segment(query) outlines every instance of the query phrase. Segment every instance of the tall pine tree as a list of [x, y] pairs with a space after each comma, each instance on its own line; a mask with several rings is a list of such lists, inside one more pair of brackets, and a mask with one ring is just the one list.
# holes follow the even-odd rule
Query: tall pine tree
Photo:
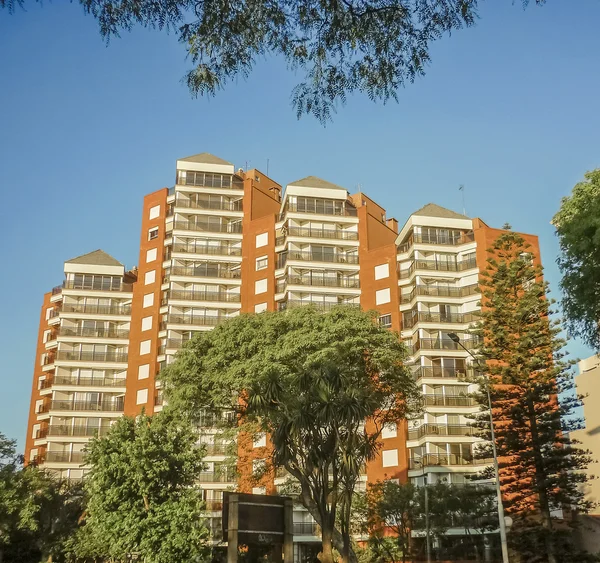
[[[548, 287], [542, 276], [542, 269], [528, 244], [519, 234], [510, 231], [502, 234], [492, 245], [487, 267], [481, 274], [482, 317], [478, 332], [485, 342], [480, 352], [487, 363], [499, 461], [501, 483], [506, 511], [514, 521], [509, 537], [510, 546], [529, 562], [562, 563], [585, 560], [585, 555], [576, 553], [570, 544], [572, 511], [586, 512], [590, 507], [582, 495], [581, 485], [587, 478], [581, 471], [590, 461], [588, 456], [569, 439], [568, 432], [580, 427], [580, 422], [573, 417], [573, 409], [580, 403], [573, 391], [572, 363], [565, 360], [559, 322], [550, 318], [552, 301], [547, 297]], [[478, 425], [489, 436], [489, 419], [482, 413]], [[482, 397], [482, 404], [487, 405], [487, 398]], [[561, 509], [564, 517], [558, 518]]]

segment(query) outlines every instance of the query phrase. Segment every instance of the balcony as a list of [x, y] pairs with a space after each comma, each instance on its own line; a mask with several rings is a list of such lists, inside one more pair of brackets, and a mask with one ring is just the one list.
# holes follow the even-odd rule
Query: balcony
[[77, 426], [55, 425], [49, 425], [48, 427], [39, 431], [36, 436], [37, 439], [48, 437], [82, 437], [105, 436], [111, 427], [110, 425], [105, 425], [82, 427]]
[[228, 256], [241, 256], [242, 252], [240, 247], [234, 247], [227, 245], [217, 245], [195, 244], [191, 243], [187, 244], [183, 243], [174, 243], [172, 247], [172, 252], [209, 255]]
[[[173, 315], [168, 316], [167, 322], [170, 324], [174, 324], [204, 326], [215, 326], [229, 320], [229, 317], [223, 316], [197, 315]], [[167, 347], [171, 348], [172, 346], [168, 345]]]
[[232, 449], [233, 444], [214, 443], [212, 444], [202, 444], [206, 450], [206, 455], [227, 455]]
[[129, 316], [131, 313], [131, 307], [128, 305], [106, 305], [84, 304], [77, 304], [63, 303], [62, 308], [62, 312], [69, 313], [76, 313], [100, 315], [110, 315]]
[[354, 288], [360, 288], [360, 283], [358, 278], [354, 279], [350, 278], [338, 277], [312, 276], [308, 275], [291, 275], [287, 277], [287, 284], [310, 286], [325, 287]]
[[239, 293], [233, 293], [197, 290], [170, 290], [168, 294], [167, 300], [203, 301], [214, 302], [220, 302], [239, 303], [241, 298]]
[[82, 464], [84, 461], [84, 452], [66, 452], [48, 451], [42, 458], [43, 462], [48, 463], [73, 463]]
[[467, 232], [450, 232], [443, 234], [412, 234], [408, 241], [398, 246], [398, 252], [400, 253], [407, 252], [413, 244], [426, 244], [448, 246], [456, 246], [469, 243], [474, 241], [474, 233], [471, 231]]
[[293, 534], [299, 536], [320, 536], [320, 528], [316, 522], [293, 522]]
[[322, 311], [329, 311], [337, 307], [352, 307], [359, 308], [361, 304], [357, 303], [333, 302], [327, 302], [305, 301], [297, 299], [290, 299], [286, 301], [278, 303], [278, 311], [306, 306], [313, 306]]
[[104, 362], [127, 363], [128, 355], [126, 352], [98, 352], [76, 351], [58, 351], [56, 355], [56, 360], [95, 362]]
[[413, 287], [410, 293], [401, 295], [401, 304], [409, 303], [417, 296], [442, 297], [455, 297], [457, 298], [464, 297], [480, 293], [478, 284], [474, 284], [466, 286], [434, 285], [419, 284]]
[[468, 370], [455, 368], [447, 368], [439, 366], [422, 366], [413, 372], [413, 376], [415, 380], [425, 377], [426, 378], [449, 378], [458, 379], [467, 376], [471, 377], [477, 374], [471, 369]]
[[276, 269], [280, 269], [285, 267], [287, 262], [288, 254], [287, 252], [284, 252], [277, 254]]
[[476, 429], [467, 425], [450, 425], [428, 424], [422, 424], [419, 428], [408, 431], [408, 440], [416, 440], [426, 436], [431, 436], [435, 437], [440, 436], [466, 436], [470, 437], [476, 435]]
[[307, 213], [320, 215], [343, 216], [357, 217], [357, 209], [346, 202], [330, 200], [312, 200], [308, 198], [306, 202], [298, 203], [287, 203], [284, 209], [284, 213], [288, 212], [303, 213]]
[[233, 189], [244, 190], [243, 180], [240, 177], [224, 174], [199, 172], [178, 170], [177, 175], [177, 185], [215, 188], [224, 189]]
[[92, 328], [78, 327], [74, 328], [66, 327], [61, 327], [58, 333], [61, 336], [91, 338], [105, 338], [128, 339], [129, 335], [129, 330], [124, 329], [106, 328]]
[[242, 222], [228, 223], [198, 222], [180, 221], [175, 221], [173, 225], [173, 229], [178, 230], [182, 230], [200, 232], [229, 233], [238, 234], [242, 233]]
[[411, 458], [409, 461], [409, 469], [423, 469], [424, 467], [437, 466], [464, 466], [487, 465], [493, 463], [493, 459], [489, 458], [481, 459], [475, 459], [471, 457], [465, 457], [458, 454], [426, 454], [419, 458]]
[[235, 479], [234, 475], [230, 475], [225, 472], [199, 472], [199, 482], [204, 483], [234, 483]]
[[186, 200], [181, 198], [177, 198], [174, 204], [174, 208], [188, 208], [195, 209], [214, 210], [237, 211], [243, 211], [243, 203], [242, 199], [232, 201], [224, 200], [204, 200], [200, 199], [196, 201], [192, 200]]
[[470, 407], [479, 405], [473, 397], [462, 395], [451, 396], [453, 395], [447, 395], [423, 394], [423, 404], [426, 406], [460, 407]]
[[460, 343], [456, 343], [448, 338], [419, 338], [412, 344], [408, 343], [407, 345], [412, 354], [413, 354], [420, 350], [455, 350], [460, 351], [464, 349], [460, 344], [461, 344], [468, 349], [474, 349], [481, 345], [481, 340], [477, 338], [462, 338]]
[[63, 400], [51, 400], [41, 405], [37, 413], [46, 413], [52, 410], [69, 411], [74, 411], [81, 412], [85, 411], [102, 412], [123, 412], [124, 408], [123, 401], [85, 401]]
[[237, 414], [233, 411], [225, 411], [218, 413], [208, 412], [204, 411], [199, 413], [198, 426], [202, 428], [213, 428], [225, 425], [226, 426], [230, 426], [236, 423], [237, 419]]
[[338, 263], [357, 264], [359, 263], [359, 259], [358, 254], [340, 254], [334, 253], [328, 254], [320, 252], [302, 251], [288, 251], [287, 256], [288, 260], [292, 260], [316, 262]]
[[119, 283], [121, 284], [113, 284], [109, 278], [103, 278], [97, 277], [93, 279], [80, 281], [65, 281], [62, 285], [62, 289], [70, 289], [90, 291], [128, 292], [133, 292], [133, 284]]
[[48, 317], [49, 320], [54, 318], [58, 317], [61, 311], [61, 309], [59, 308], [55, 308], [51, 310]]
[[448, 272], [459, 272], [477, 267], [477, 263], [475, 258], [454, 262], [448, 262], [433, 260], [418, 259], [413, 261], [408, 269], [399, 269], [398, 274], [400, 279], [405, 279], [409, 277], [417, 270], [437, 271]]
[[172, 276], [208, 277], [211, 278], [234, 279], [241, 279], [241, 269], [235, 269], [219, 267], [218, 265], [211, 265], [209, 266], [204, 266], [190, 267], [178, 266], [172, 267], [168, 273]]
[[410, 318], [403, 317], [403, 329], [409, 329], [420, 323], [453, 324], [461, 324], [475, 322], [479, 317], [471, 313], [440, 313], [416, 312]]
[[51, 383], [52, 385], [73, 386], [102, 387], [125, 387], [126, 383], [125, 378], [104, 378], [84, 377], [74, 378], [67, 376], [55, 376]]
[[354, 231], [349, 231], [341, 229], [325, 229], [294, 227], [289, 227], [287, 230], [287, 236], [315, 238], [341, 240], [358, 241], [358, 232]]

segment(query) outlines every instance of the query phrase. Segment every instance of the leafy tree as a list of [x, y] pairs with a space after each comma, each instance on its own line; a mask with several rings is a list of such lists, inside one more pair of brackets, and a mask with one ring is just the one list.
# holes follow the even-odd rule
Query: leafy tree
[[6, 555], [10, 560], [17, 561], [15, 553], [31, 553], [30, 535], [38, 531], [40, 527], [40, 513], [43, 503], [51, 498], [51, 483], [47, 476], [33, 465], [24, 469], [22, 456], [16, 454], [16, 441], [7, 439], [4, 434], [0, 433], [0, 563]]
[[[383, 425], [401, 420], [417, 402], [418, 392], [410, 373], [402, 364], [407, 352], [397, 335], [379, 326], [373, 315], [346, 307], [338, 307], [324, 314], [311, 306], [285, 312], [238, 316], [208, 332], [198, 333], [180, 352], [175, 362], [166, 368], [162, 378], [170, 408], [196, 422], [202, 409], [237, 408], [248, 424], [256, 424], [270, 436], [273, 447], [269, 462], [274, 468], [283, 467], [298, 481], [301, 501], [322, 528], [322, 562], [331, 563], [334, 545], [346, 560], [356, 560], [350, 545], [350, 526], [353, 492], [363, 464], [376, 456]], [[341, 523], [339, 531], [335, 525], [337, 515]]]
[[405, 562], [410, 553], [411, 530], [415, 527], [416, 520], [422, 515], [419, 507], [416, 487], [410, 483], [400, 485], [390, 481], [374, 483], [368, 490], [367, 497], [369, 516], [369, 528], [370, 536], [378, 543], [385, 540], [385, 528], [391, 529], [394, 533], [397, 547], [401, 555], [401, 561]]
[[[371, 544], [377, 545], [379, 549], [385, 549], [389, 539], [385, 531], [393, 532], [397, 550], [403, 563], [416, 554], [417, 549], [412, 539], [412, 530], [418, 530], [422, 535], [425, 529], [425, 513], [429, 516], [430, 536], [438, 538], [440, 544], [449, 527], [464, 528], [466, 536], [471, 538], [471, 547], [477, 549], [476, 543], [471, 535], [471, 530], [481, 533], [497, 528], [497, 512], [494, 500], [494, 491], [488, 488], [475, 485], [462, 486], [452, 485], [439, 481], [432, 485], [428, 485], [428, 505], [426, 510], [425, 487], [417, 487], [410, 483], [399, 484], [391, 481], [372, 483], [367, 493], [368, 530]], [[387, 547], [388, 560], [397, 558]]]
[[[581, 485], [587, 478], [581, 471], [588, 465], [589, 457], [568, 438], [568, 432], [579, 427], [579, 421], [572, 416], [574, 407], [579, 404], [577, 396], [572, 394], [573, 380], [570, 363], [565, 361], [559, 323], [550, 319], [552, 301], [547, 296], [548, 288], [542, 277], [542, 269], [525, 240], [518, 233], [508, 232], [502, 234], [492, 245], [487, 267], [481, 274], [482, 306], [480, 334], [485, 340], [480, 354], [487, 360], [501, 481], [506, 509], [515, 522], [509, 537], [515, 549], [528, 561], [553, 563], [584, 560], [571, 547], [566, 549], [562, 539], [570, 534], [564, 531], [565, 521], [558, 526], [552, 514], [553, 509], [588, 511], [589, 506], [583, 496]], [[477, 424], [489, 440], [489, 420], [483, 412]], [[487, 399], [482, 397], [482, 404], [487, 406]]]
[[147, 563], [196, 562], [207, 555], [208, 530], [201, 518], [202, 507], [201, 490], [194, 486], [203, 467], [202, 458], [205, 452], [195, 445], [197, 436], [188, 425], [180, 423], [169, 414], [161, 413], [150, 417], [144, 414], [135, 418], [121, 417], [105, 437], [92, 439], [86, 461], [92, 466], [84, 485], [87, 496], [85, 524], [67, 547], [72, 559], [111, 558], [121, 561], [134, 552]]
[[563, 292], [562, 306], [567, 320], [567, 325], [571, 333], [582, 337], [591, 346], [600, 351], [600, 168], [586, 174], [585, 179], [574, 187], [571, 195], [562, 199], [560, 210], [554, 217], [553, 222], [559, 238], [561, 253], [558, 262], [562, 275], [561, 288]]
[[[291, 69], [303, 73], [305, 78], [293, 89], [293, 103], [299, 116], [307, 112], [325, 122], [338, 103], [344, 103], [348, 94], [361, 91], [375, 101], [397, 100], [397, 90], [424, 73], [430, 59], [429, 50], [434, 41], [456, 30], [474, 25], [478, 17], [478, 0], [245, 0], [237, 2], [185, 0], [79, 0], [85, 11], [98, 20], [102, 36], [107, 40], [136, 25], [174, 31], [187, 50], [194, 67], [187, 73], [186, 80], [192, 93], [213, 95], [233, 79], [250, 74], [257, 58], [272, 55], [282, 56]], [[0, 0], [0, 7], [7, 6], [9, 10], [26, 4], [25, 0]], [[536, 0], [536, 4], [543, 4], [546, 0]], [[524, 6], [531, 0], [522, 0]]]

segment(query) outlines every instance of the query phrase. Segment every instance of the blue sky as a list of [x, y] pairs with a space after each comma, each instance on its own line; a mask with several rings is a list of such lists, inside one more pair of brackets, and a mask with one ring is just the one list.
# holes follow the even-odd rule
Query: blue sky
[[[137, 262], [142, 195], [173, 184], [176, 158], [207, 151], [240, 165], [265, 169], [269, 158], [269, 175], [284, 184], [313, 173], [354, 191], [358, 185], [402, 222], [410, 213], [430, 201], [461, 211], [460, 183], [465, 185], [466, 212], [498, 227], [508, 221], [515, 229], [539, 234], [548, 281], [557, 295], [557, 241], [549, 223], [561, 200], [586, 171], [600, 166], [600, 36], [597, 32], [600, 4], [595, 0], [551, 0], [542, 8], [521, 9], [520, 2], [493, 0], [484, 3], [478, 25], [435, 43], [427, 75], [399, 93], [399, 104], [375, 105], [362, 96], [353, 96], [326, 128], [308, 116], [298, 121], [290, 104], [290, 90], [301, 77], [288, 72], [280, 59], [261, 60], [250, 79], [237, 81], [214, 99], [192, 99], [181, 80], [189, 64], [174, 35], [138, 29], [105, 46], [91, 17], [85, 16], [79, 5], [57, 0], [12, 15], [0, 10], [0, 188], [4, 196], [0, 224], [4, 270], [0, 283], [3, 299], [0, 332], [4, 353], [1, 369], [0, 431], [24, 443], [39, 313], [43, 293], [61, 282], [63, 261], [100, 247], [131, 267]], [[575, 340], [568, 346], [574, 357], [585, 357], [591, 352]]]

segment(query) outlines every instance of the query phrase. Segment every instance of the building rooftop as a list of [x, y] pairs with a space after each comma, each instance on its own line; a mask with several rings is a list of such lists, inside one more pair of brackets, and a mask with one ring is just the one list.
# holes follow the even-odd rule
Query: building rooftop
[[340, 190], [347, 191], [345, 188], [322, 179], [315, 176], [308, 176], [306, 177], [288, 184], [288, 186], [306, 187], [324, 189], [336, 189]]
[[433, 203], [429, 203], [424, 206], [412, 214], [413, 215], [431, 217], [436, 217], [454, 219], [470, 219], [468, 216], [458, 213]]
[[66, 261], [66, 263], [108, 266], [124, 266], [120, 262], [102, 250], [98, 249], [89, 253], [82, 255]]
[[233, 164], [207, 152], [206, 152], [178, 159], [180, 161], [184, 161], [202, 164], [227, 165], [233, 166], [231, 165]]

